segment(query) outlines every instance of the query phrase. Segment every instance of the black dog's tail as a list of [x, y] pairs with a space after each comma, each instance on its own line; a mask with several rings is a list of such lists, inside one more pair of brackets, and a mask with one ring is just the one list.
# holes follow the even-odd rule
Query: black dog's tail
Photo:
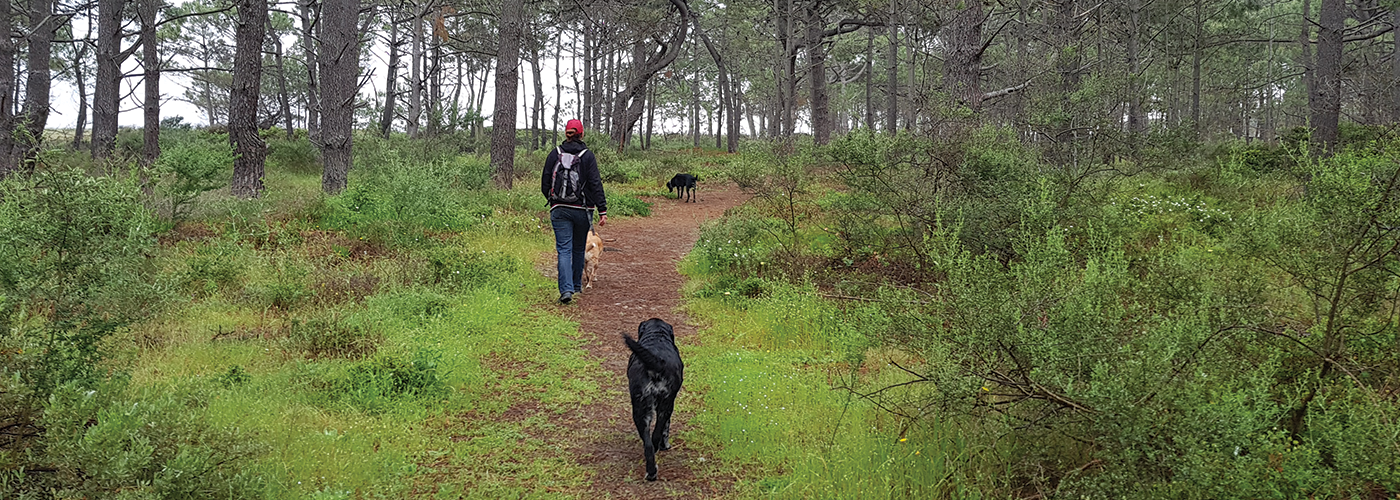
[[636, 340], [625, 334], [620, 334], [627, 346], [649, 371], [664, 371], [667, 365], [665, 361], [661, 359]]

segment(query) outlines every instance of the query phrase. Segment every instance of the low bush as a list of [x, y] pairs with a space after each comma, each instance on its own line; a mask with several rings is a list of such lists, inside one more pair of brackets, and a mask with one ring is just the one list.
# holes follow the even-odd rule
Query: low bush
[[368, 412], [375, 413], [387, 410], [397, 398], [429, 398], [439, 396], [449, 390], [444, 380], [445, 373], [439, 371], [441, 354], [421, 348], [411, 355], [383, 354], [350, 367], [342, 378], [333, 385], [333, 391], [353, 406]]
[[424, 252], [432, 275], [428, 283], [454, 291], [487, 286], [500, 281], [504, 277], [519, 271], [521, 264], [518, 260], [508, 255], [480, 250], [473, 250], [457, 246], [440, 246]]
[[215, 425], [204, 418], [204, 410], [213, 394], [210, 389], [195, 385], [131, 393], [119, 378], [89, 390], [70, 383], [57, 390], [49, 400], [40, 424], [46, 429], [43, 447], [30, 451], [39, 453], [39, 462], [28, 467], [7, 467], [0, 482], [0, 495], [9, 498], [115, 498], [152, 499], [178, 498], [201, 499], [236, 499], [258, 497], [267, 483], [251, 465], [267, 449], [234, 427]]
[[226, 186], [232, 174], [233, 155], [230, 144], [223, 135], [209, 136], [189, 133], [185, 139], [162, 146], [161, 155], [153, 165], [158, 180], [158, 191], [168, 199], [168, 218], [177, 221], [184, 219], [188, 214], [190, 203], [201, 194]]
[[383, 334], [377, 322], [368, 320], [359, 315], [348, 315], [335, 310], [307, 316], [292, 318], [288, 329], [286, 350], [308, 358], [349, 358], [354, 359], [363, 358], [374, 353], [383, 340]]

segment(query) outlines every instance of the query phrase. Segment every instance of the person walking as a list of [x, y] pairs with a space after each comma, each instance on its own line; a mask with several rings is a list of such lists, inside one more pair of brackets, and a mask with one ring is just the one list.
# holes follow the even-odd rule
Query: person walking
[[566, 123], [565, 140], [549, 154], [545, 162], [541, 182], [541, 191], [549, 203], [551, 225], [555, 234], [558, 259], [558, 271], [559, 303], [570, 304], [574, 294], [581, 292], [585, 248], [592, 221], [592, 210], [597, 209], [599, 216], [599, 227], [606, 223], [607, 205], [596, 158], [583, 141], [584, 129], [580, 119], [571, 119]]

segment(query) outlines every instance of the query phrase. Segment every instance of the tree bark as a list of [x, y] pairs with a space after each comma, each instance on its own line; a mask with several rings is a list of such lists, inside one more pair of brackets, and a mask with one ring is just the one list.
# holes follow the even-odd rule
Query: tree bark
[[390, 135], [395, 114], [397, 74], [401, 56], [400, 52], [398, 32], [398, 24], [390, 13], [389, 17], [390, 31], [388, 42], [389, 48], [389, 55], [385, 88], [385, 101], [379, 127], [380, 134], [387, 139]]
[[1140, 134], [1144, 132], [1146, 118], [1143, 109], [1144, 91], [1139, 83], [1142, 78], [1141, 40], [1143, 28], [1142, 9], [1142, 0], [1128, 0], [1129, 25], [1126, 52], [1128, 75], [1128, 114], [1127, 119], [1128, 131], [1133, 134]]
[[536, 151], [544, 148], [544, 110], [545, 104], [542, 81], [542, 67], [538, 43], [530, 39], [530, 62], [533, 81], [533, 108], [531, 116], [531, 132], [533, 147]]
[[865, 128], [869, 131], [874, 131], [874, 105], [872, 97], [873, 76], [874, 40], [874, 27], [866, 27], [867, 41], [864, 74], [865, 105], [864, 114], [864, 120]]
[[[85, 136], [87, 115], [89, 114], [89, 108], [86, 83], [86, 76], [82, 62], [88, 58], [87, 43], [82, 43], [75, 56], [74, 71], [74, 79], [79, 107], [77, 112], [74, 135], [72, 142], [72, 147], [75, 151], [80, 149]], [[7, 146], [0, 145], [4, 150], [8, 150]], [[13, 73], [13, 65], [11, 64], [11, 73]], [[5, 129], [0, 126], [0, 130]], [[13, 79], [10, 84], [13, 85]]]
[[[806, 32], [806, 46], [809, 64], [808, 73], [810, 89], [811, 123], [814, 143], [821, 145], [829, 142], [833, 127], [830, 113], [827, 80], [825, 67], [826, 51], [823, 43], [824, 21], [820, 12], [820, 0], [814, 0], [808, 8]], [[971, 3], [980, 5], [980, 0], [972, 0]]]
[[947, 27], [948, 51], [944, 68], [944, 85], [958, 106], [966, 108], [971, 114], [969, 121], [953, 130], [975, 128], [983, 99], [980, 83], [982, 48], [982, 27], [984, 19], [982, 0], [968, 0], [964, 8], [954, 13]]
[[121, 62], [120, 56], [122, 0], [98, 0], [97, 26], [98, 30], [96, 55], [97, 59], [96, 79], [93, 100], [93, 135], [92, 154], [95, 159], [107, 158], [114, 149], [117, 132], [120, 94]]
[[887, 99], [886, 122], [886, 133], [893, 134], [897, 133], [898, 107], [898, 52], [897, 23], [893, 21], [898, 18], [897, 5], [897, 0], [890, 0], [890, 10], [889, 14], [891, 21], [889, 25], [886, 94]]
[[1391, 87], [1392, 97], [1392, 121], [1396, 123], [1400, 123], [1400, 4], [1397, 4], [1392, 13], [1392, 50], [1391, 57], [1392, 69]]
[[510, 189], [513, 183], [516, 140], [516, 112], [520, 48], [524, 10], [524, 0], [502, 0], [501, 9], [498, 25], [499, 29], [495, 91], [491, 148], [491, 163], [495, 185], [501, 189]]
[[415, 10], [411, 25], [410, 58], [409, 113], [406, 120], [406, 133], [411, 138], [418, 138], [423, 106], [422, 97], [423, 24], [423, 14], [421, 6], [412, 6]]
[[1337, 143], [1341, 96], [1341, 88], [1343, 48], [1343, 34], [1346, 15], [1345, 0], [1322, 0], [1319, 13], [1316, 70], [1314, 76], [1314, 88], [1309, 100], [1312, 127], [1314, 131], [1313, 140], [1320, 144], [1323, 154], [1330, 153]]
[[16, 141], [14, 156], [25, 170], [32, 171], [35, 158], [41, 146], [50, 108], [52, 80], [51, 65], [53, 40], [58, 23], [53, 14], [53, 0], [28, 0], [29, 33], [26, 39], [28, 47], [27, 62], [28, 74], [26, 80], [24, 110], [16, 125], [15, 137]]
[[319, 67], [324, 101], [320, 103], [322, 119], [319, 142], [323, 159], [323, 192], [337, 194], [346, 188], [352, 161], [352, 133], [355, 98], [358, 87], [359, 42], [357, 28], [359, 0], [341, 0], [325, 4], [321, 14], [321, 37]]
[[1194, 4], [1195, 22], [1195, 35], [1193, 36], [1192, 57], [1191, 126], [1195, 137], [1199, 137], [1202, 130], [1201, 85], [1201, 75], [1203, 55], [1203, 35], [1204, 21], [1202, 13], [1202, 0], [1196, 0]]
[[425, 107], [428, 120], [428, 135], [435, 137], [441, 133], [443, 122], [443, 98], [442, 93], [443, 67], [443, 56], [442, 45], [438, 39], [433, 38], [431, 50], [427, 51], [430, 57], [427, 72], [427, 88], [429, 97]]
[[[11, 36], [0, 36], [0, 181], [16, 170], [16, 162], [13, 154], [15, 118], [13, 113], [16, 84], [16, 74], [15, 61], [16, 47]], [[13, 29], [13, 20], [10, 1], [0, 2], [0, 29], [9, 34]]]
[[265, 39], [268, 20], [268, 0], [236, 0], [237, 24], [235, 28], [235, 52], [233, 77], [229, 100], [229, 137], [235, 156], [231, 190], [233, 195], [245, 199], [259, 197], [263, 191], [264, 161], [267, 146], [259, 134], [258, 117], [262, 70], [262, 45]]
[[306, 104], [308, 136], [313, 143], [320, 143], [320, 118], [321, 110], [318, 81], [320, 71], [318, 67], [320, 61], [317, 54], [316, 26], [320, 16], [319, 7], [315, 5], [318, 0], [298, 0], [302, 34], [303, 55], [307, 72], [307, 100]]
[[270, 15], [267, 22], [269, 37], [273, 43], [274, 53], [274, 60], [277, 67], [279, 111], [283, 118], [286, 137], [290, 141], [295, 138], [293, 118], [291, 111], [290, 97], [284, 60], [284, 49], [280, 35], [273, 29]]
[[157, 24], [158, 0], [141, 0], [137, 10], [140, 20], [140, 42], [142, 46], [142, 64], [144, 72], [143, 85], [144, 89], [143, 108], [143, 145], [141, 182], [144, 191], [149, 195], [154, 191], [149, 183], [149, 171], [161, 153], [160, 143], [160, 112], [161, 108], [159, 43], [156, 30]]

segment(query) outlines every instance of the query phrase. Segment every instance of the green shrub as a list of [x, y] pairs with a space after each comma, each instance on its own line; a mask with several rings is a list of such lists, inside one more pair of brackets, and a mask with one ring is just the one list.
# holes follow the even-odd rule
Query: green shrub
[[624, 195], [609, 197], [608, 204], [609, 215], [618, 216], [650, 216], [653, 203], [644, 201], [634, 195], [628, 194]]
[[210, 141], [190, 136], [190, 138], [162, 146], [161, 154], [154, 164], [154, 169], [159, 179], [158, 190], [169, 199], [169, 215], [172, 220], [181, 220], [187, 215], [188, 205], [201, 194], [227, 185], [232, 173], [233, 155], [230, 144], [226, 141]]
[[379, 324], [359, 316], [345, 316], [336, 311], [305, 317], [292, 318], [287, 339], [289, 345], [287, 350], [297, 353], [309, 358], [362, 358], [374, 353], [383, 339]]
[[180, 280], [187, 290], [198, 295], [209, 296], [221, 290], [226, 290], [238, 284], [246, 271], [247, 265], [243, 249], [234, 242], [220, 238], [195, 247], [194, 253], [185, 260], [185, 268], [181, 274]]
[[750, 211], [738, 211], [732, 216], [708, 222], [702, 225], [698, 239], [692, 252], [698, 255], [701, 264], [714, 271], [724, 271], [740, 276], [757, 275], [767, 265], [771, 263], [772, 250], [775, 243], [772, 235], [779, 224], [774, 220], [757, 216]]
[[119, 380], [87, 391], [75, 385], [65, 385], [50, 398], [41, 423], [46, 430], [42, 464], [54, 470], [53, 475], [38, 473], [22, 475], [14, 492], [46, 492], [60, 498], [141, 498], [238, 499], [258, 496], [266, 483], [250, 465], [266, 449], [234, 427], [218, 426], [204, 419], [204, 410], [212, 395], [206, 389], [185, 387], [164, 388], [131, 395]]
[[425, 255], [431, 272], [430, 283], [456, 291], [487, 286], [500, 282], [504, 277], [521, 271], [521, 263], [509, 255], [479, 250], [475, 251], [457, 246], [441, 246], [426, 251]]
[[154, 245], [154, 219], [141, 203], [140, 191], [131, 180], [96, 177], [75, 170], [44, 169], [28, 177], [13, 176], [0, 184], [0, 296], [7, 297], [0, 312], [0, 324], [11, 326], [0, 334], [35, 356], [28, 363], [8, 371], [19, 375], [41, 401], [53, 389], [72, 380], [89, 380], [99, 372], [103, 339], [124, 327], [157, 311], [162, 302], [164, 286], [155, 276], [149, 259]]
[[293, 309], [313, 294], [307, 282], [309, 271], [306, 267], [287, 258], [271, 258], [268, 265], [261, 268], [270, 275], [248, 285], [260, 306], [285, 311]]
[[599, 160], [599, 172], [603, 181], [609, 183], [620, 183], [624, 184], [636, 182], [642, 178], [646, 169], [646, 163], [640, 160], [631, 158], [605, 162]]
[[390, 153], [381, 164], [361, 167], [345, 192], [328, 200], [328, 209], [321, 222], [329, 228], [347, 231], [350, 236], [380, 244], [403, 247], [423, 244], [426, 231], [461, 231], [480, 222], [475, 209], [469, 209], [472, 197], [486, 195], [464, 191], [482, 188], [489, 178], [488, 167], [483, 160], [454, 157], [425, 164], [414, 164]]
[[267, 155], [266, 160], [271, 168], [275, 167], [286, 171], [304, 175], [318, 175], [322, 172], [319, 160], [319, 150], [306, 138], [299, 137], [293, 140], [286, 139], [284, 135], [278, 134], [267, 142]]
[[372, 359], [363, 361], [351, 367], [335, 385], [334, 391], [356, 407], [373, 413], [387, 410], [397, 398], [429, 398], [439, 396], [449, 390], [444, 380], [445, 373], [439, 373], [440, 353], [420, 349], [410, 356], [382, 354]]
[[405, 290], [387, 294], [377, 294], [368, 298], [366, 302], [367, 309], [385, 311], [397, 318], [423, 320], [439, 317], [447, 313], [453, 302], [448, 295], [425, 290]]

